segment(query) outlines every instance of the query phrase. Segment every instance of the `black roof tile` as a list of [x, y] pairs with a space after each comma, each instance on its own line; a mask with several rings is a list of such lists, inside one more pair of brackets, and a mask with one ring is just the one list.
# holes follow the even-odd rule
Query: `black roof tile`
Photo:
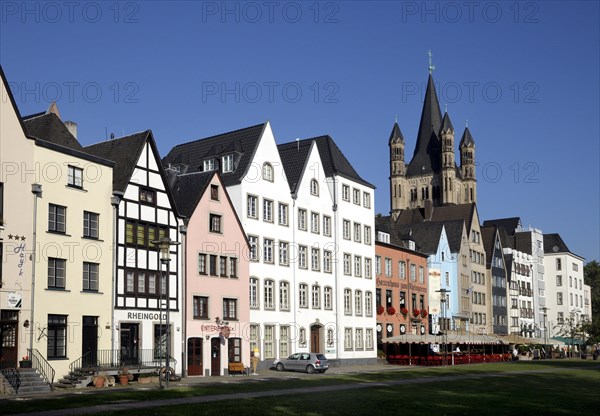
[[400, 139], [400, 140], [403, 144], [405, 140], [397, 122], [395, 122], [388, 141], [388, 146], [389, 144], [390, 146], [395, 139]]
[[185, 217], [190, 218], [203, 195], [208, 185], [211, 181], [213, 177], [218, 172], [214, 171], [208, 172], [196, 172], [179, 175], [175, 178], [174, 183], [171, 188], [176, 205], [179, 213]]
[[465, 147], [470, 147], [474, 146], [475, 143], [473, 138], [468, 127], [465, 128], [465, 129], [459, 145], [460, 148]]
[[543, 234], [544, 252], [549, 254], [560, 253], [571, 253], [568, 247], [564, 241], [558, 233], [552, 233], [550, 234]]
[[280, 157], [291, 192], [295, 193], [302, 177], [310, 151], [314, 142], [309, 140], [299, 140], [299, 141], [278, 145], [278, 149]]
[[29, 116], [23, 119], [23, 122], [28, 136], [36, 138], [78, 151], [85, 151], [77, 140], [70, 132], [58, 116], [53, 113], [44, 113], [41, 115], [37, 115]]

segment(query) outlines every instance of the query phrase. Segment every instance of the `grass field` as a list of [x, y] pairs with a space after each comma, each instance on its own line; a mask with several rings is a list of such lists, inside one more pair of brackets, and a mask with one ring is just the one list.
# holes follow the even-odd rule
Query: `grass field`
[[[123, 415], [215, 415], [232, 414], [255, 415], [411, 415], [480, 414], [484, 415], [549, 414], [587, 415], [596, 414], [600, 405], [600, 366], [593, 361], [559, 360], [529, 362], [484, 364], [359, 374], [345, 374], [257, 381], [253, 379], [233, 383], [201, 384], [190, 387], [171, 388], [167, 391], [126, 389], [70, 395], [66, 397], [28, 401], [0, 400], [0, 414], [68, 409], [129, 402], [148, 404], [153, 400], [182, 399], [174, 403], [155, 403], [158, 407], [123, 409], [117, 411]], [[227, 394], [256, 393], [257, 397], [229, 398]], [[201, 398], [215, 400], [200, 404]], [[98, 409], [98, 414], [106, 413], [106, 409]]]

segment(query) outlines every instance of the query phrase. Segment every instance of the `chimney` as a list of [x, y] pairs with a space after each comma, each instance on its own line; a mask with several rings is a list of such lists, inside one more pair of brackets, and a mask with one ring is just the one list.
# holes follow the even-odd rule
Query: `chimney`
[[431, 221], [433, 210], [433, 205], [431, 200], [428, 199], [424, 201], [424, 217], [425, 221]]
[[72, 135], [73, 135], [76, 140], [77, 138], [77, 123], [70, 121], [65, 121], [64, 123], [67, 128]]

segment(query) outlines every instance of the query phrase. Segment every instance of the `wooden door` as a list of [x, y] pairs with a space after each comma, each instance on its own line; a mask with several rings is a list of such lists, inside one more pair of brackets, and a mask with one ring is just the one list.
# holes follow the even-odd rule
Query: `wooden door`
[[18, 327], [18, 311], [6, 310], [2, 310], [0, 317], [0, 366], [4, 368], [16, 368], [18, 360], [17, 353]]
[[321, 337], [320, 333], [321, 327], [317, 325], [313, 325], [310, 330], [311, 348], [311, 352], [316, 353], [321, 353]]
[[82, 366], [84, 367], [97, 365], [98, 333], [98, 318], [90, 316], [83, 316], [82, 337]]
[[203, 342], [202, 338], [189, 338], [187, 346], [187, 357], [188, 375], [193, 376], [203, 375], [202, 347]]
[[211, 338], [211, 376], [219, 376], [220, 374], [221, 366], [220, 362], [221, 346], [220, 338]]

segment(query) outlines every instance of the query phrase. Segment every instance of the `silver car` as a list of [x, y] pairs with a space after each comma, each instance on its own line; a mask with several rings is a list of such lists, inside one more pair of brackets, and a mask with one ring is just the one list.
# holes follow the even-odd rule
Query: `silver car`
[[304, 371], [310, 374], [317, 372], [324, 373], [329, 367], [328, 361], [324, 354], [317, 353], [295, 353], [286, 358], [275, 360], [274, 365], [277, 371], [291, 370], [294, 371]]

